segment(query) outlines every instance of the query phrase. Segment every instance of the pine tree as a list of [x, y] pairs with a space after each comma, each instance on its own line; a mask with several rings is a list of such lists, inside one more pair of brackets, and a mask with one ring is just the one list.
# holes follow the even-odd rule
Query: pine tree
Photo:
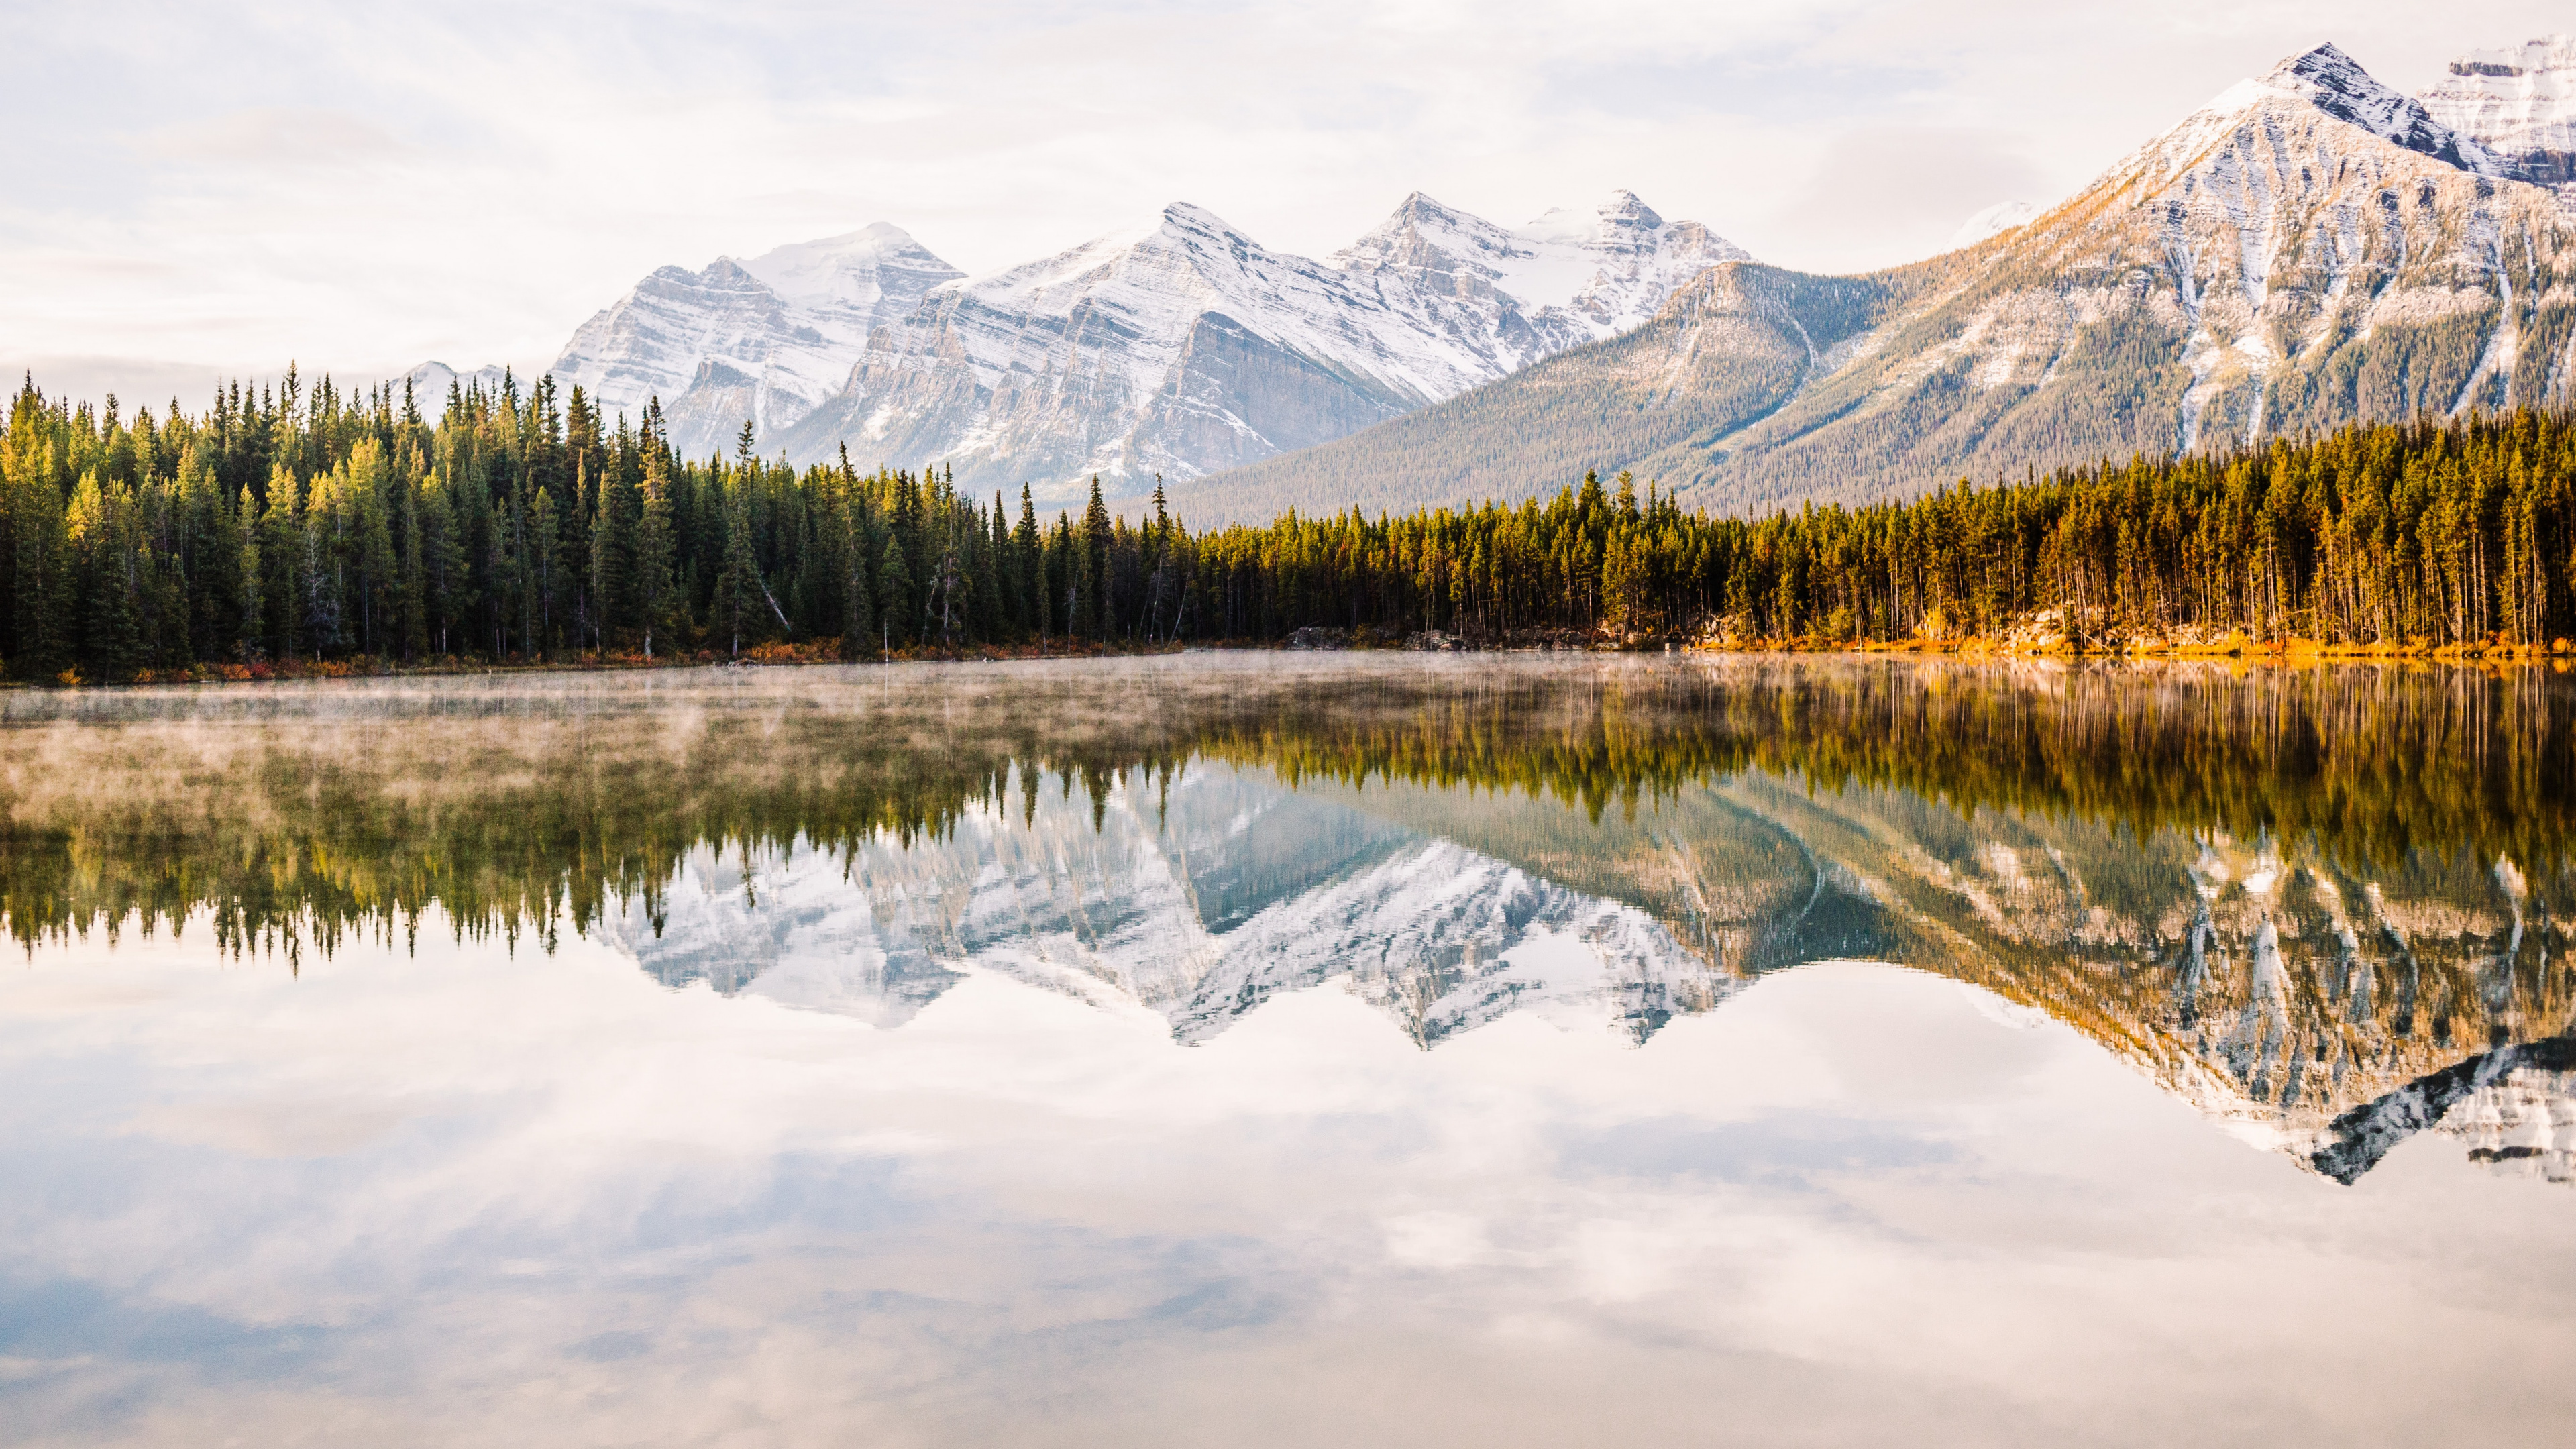
[[673, 569], [675, 553], [668, 469], [663, 451], [657, 446], [647, 452], [640, 515], [636, 531], [633, 591], [637, 624], [642, 633], [644, 657], [652, 659], [657, 635], [668, 644], [672, 643], [678, 611], [677, 584]]
[[1078, 613], [1085, 636], [1105, 640], [1114, 637], [1114, 607], [1107, 584], [1112, 530], [1097, 474], [1092, 476], [1083, 527], [1082, 574], [1089, 590]]
[[[757, 629], [760, 617], [762, 588], [752, 542], [745, 473], [737, 473], [734, 482], [722, 490], [721, 513], [723, 532], [721, 560], [708, 613], [709, 625], [727, 636], [729, 658], [739, 658], [745, 631]], [[750, 423], [745, 423], [741, 443], [747, 467], [752, 434]]]
[[[880, 598], [892, 604], [912, 597], [912, 584], [900, 534], [889, 532], [877, 573], [877, 591]], [[881, 639], [890, 638], [895, 645], [908, 644], [910, 639], [904, 624], [909, 611], [898, 615], [888, 608], [880, 608], [878, 621]]]
[[239, 580], [238, 654], [242, 663], [253, 663], [265, 656], [264, 639], [266, 628], [263, 595], [264, 573], [259, 544], [260, 531], [255, 502], [245, 489], [239, 496], [234, 512], [235, 535], [234, 546]]
[[1043, 572], [1042, 543], [1030, 487], [1023, 484], [1020, 514], [1013, 536], [1016, 594], [1014, 604], [1016, 625], [1022, 632], [1044, 635], [1047, 625], [1046, 583]]
[[382, 631], [394, 622], [398, 604], [399, 575], [392, 530], [391, 476], [380, 442], [370, 437], [358, 443], [348, 460], [350, 500], [356, 519], [356, 591], [358, 600], [360, 651], [370, 656], [390, 652]]
[[266, 506], [260, 521], [260, 550], [269, 574], [264, 592], [270, 615], [266, 632], [271, 655], [281, 659], [300, 657], [304, 634], [300, 560], [304, 553], [304, 531], [301, 516], [301, 485], [291, 470], [281, 463], [275, 465], [268, 482]]
[[855, 480], [846, 479], [835, 510], [843, 591], [843, 634], [841, 657], [845, 660], [858, 660], [879, 637], [869, 572], [871, 530], [863, 500], [857, 496]]
[[[399, 489], [399, 516], [401, 540], [397, 565], [399, 612], [397, 631], [400, 651], [404, 660], [417, 660], [428, 645], [430, 600], [428, 594], [423, 515], [421, 504], [422, 484], [415, 454], [413, 466], [406, 468]], [[407, 408], [410, 384], [406, 380]]]
[[551, 491], [541, 485], [530, 507], [530, 545], [536, 625], [533, 649], [539, 658], [550, 658], [557, 636], [557, 617], [562, 605], [560, 594], [564, 575], [560, 521]]

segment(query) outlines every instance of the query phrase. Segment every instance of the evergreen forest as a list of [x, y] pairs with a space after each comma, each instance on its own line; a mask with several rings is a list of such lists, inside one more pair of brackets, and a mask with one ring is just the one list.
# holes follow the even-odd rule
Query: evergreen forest
[[407, 389], [349, 392], [289, 373], [277, 387], [223, 389], [201, 413], [70, 404], [24, 382], [0, 435], [0, 668], [14, 680], [77, 682], [478, 662], [723, 658], [777, 651], [850, 660], [1001, 647], [1059, 650], [1279, 640], [1309, 625], [1504, 640], [1543, 634], [1620, 641], [1684, 635], [1812, 645], [2000, 635], [2048, 614], [2095, 643], [2224, 636], [2421, 647], [2546, 644], [2576, 631], [2576, 414], [2531, 409], [2355, 427], [2226, 456], [2140, 459], [1855, 508], [1834, 504], [1746, 519], [1685, 510], [1651, 481], [1581, 479], [1545, 502], [1309, 517], [1194, 532], [1156, 498], [1132, 520], [1101, 499], [1043, 518], [1031, 496], [963, 497], [940, 471], [763, 460], [747, 428], [732, 457], [682, 458], [668, 444], [657, 403], [639, 419], [612, 418], [551, 380], [453, 392], [433, 424]]

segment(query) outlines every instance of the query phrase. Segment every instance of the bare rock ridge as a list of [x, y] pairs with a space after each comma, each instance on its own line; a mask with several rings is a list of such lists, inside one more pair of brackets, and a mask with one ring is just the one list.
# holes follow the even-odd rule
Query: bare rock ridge
[[2285, 62], [2263, 81], [2247, 83], [2253, 89], [2278, 88], [2299, 96], [2325, 114], [2368, 131], [2391, 143], [2441, 160], [2461, 169], [2487, 175], [2500, 174], [2500, 167], [2475, 138], [2435, 119], [2424, 103], [2381, 84], [2331, 42]]
[[966, 486], [1073, 485], [1093, 473], [1144, 489], [1156, 473], [1182, 480], [1343, 436], [1646, 321], [1675, 288], [1709, 266], [1747, 255], [1697, 222], [1669, 223], [1624, 190], [1590, 212], [1554, 211], [1515, 231], [1413, 194], [1379, 227], [1323, 261], [1272, 251], [1204, 208], [1175, 203], [1144, 231], [1104, 237], [1042, 260], [969, 280], [891, 225], [782, 249], [743, 262], [721, 257], [699, 272], [665, 266], [580, 328], [552, 370], [630, 417], [658, 396], [675, 444], [693, 454], [729, 448], [743, 420], [754, 420], [763, 448], [808, 461], [843, 447], [867, 463], [944, 461]]
[[1826, 278], [1746, 263], [1720, 264], [1678, 289], [1651, 323], [1614, 339], [1572, 349], [1485, 387], [1324, 446], [1209, 479], [1178, 494], [1192, 522], [1269, 518], [1283, 508], [1398, 508], [1549, 493], [1586, 468], [1629, 468], [1700, 505], [1755, 512], [1807, 499], [1869, 502], [1946, 483], [2130, 456], [2167, 457], [2309, 427], [2565, 398], [2576, 373], [2576, 229], [2557, 195], [2514, 174], [2548, 174], [2563, 47], [2525, 47], [2535, 66], [2507, 76], [2473, 69], [2423, 101], [2385, 87], [2334, 46], [2321, 46], [2230, 89], [2048, 211], [1942, 257], [1860, 277]]

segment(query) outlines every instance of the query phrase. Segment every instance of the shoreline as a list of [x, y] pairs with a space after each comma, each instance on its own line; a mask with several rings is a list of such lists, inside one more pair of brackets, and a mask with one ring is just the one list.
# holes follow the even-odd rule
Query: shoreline
[[957, 650], [910, 648], [851, 661], [824, 650], [764, 646], [737, 658], [717, 658], [707, 651], [652, 659], [623, 651], [534, 660], [446, 656], [432, 660], [398, 662], [368, 658], [191, 666], [185, 669], [144, 670], [125, 680], [0, 681], [0, 690], [61, 690], [493, 674], [591, 673], [913, 664], [962, 664], [1175, 656], [1193, 652], [1398, 654], [1402, 653], [1779, 655], [1944, 658], [1967, 662], [2188, 662], [2250, 665], [2437, 664], [2459, 667], [2554, 664], [2561, 674], [2576, 668], [2576, 647], [2564, 638], [2546, 646], [2493, 642], [2467, 645], [2339, 644], [2294, 637], [2274, 640], [2136, 641], [2113, 644], [1983, 637], [1830, 643], [1803, 639], [1723, 640], [1666, 635], [1633, 637], [1624, 641], [1578, 637], [1489, 641], [1428, 631], [1355, 640], [1339, 629], [1330, 640], [1314, 640], [1304, 629], [1291, 639], [1067, 647], [1007, 646]]

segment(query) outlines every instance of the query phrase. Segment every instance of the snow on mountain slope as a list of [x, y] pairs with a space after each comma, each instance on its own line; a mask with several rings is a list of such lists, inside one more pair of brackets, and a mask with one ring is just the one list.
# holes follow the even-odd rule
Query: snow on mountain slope
[[1965, 248], [2026, 224], [2040, 214], [2041, 208], [2030, 202], [2008, 199], [1984, 208], [1970, 216], [1950, 238], [1947, 249], [1956, 250]]
[[2549, 191], [2504, 178], [2486, 149], [2370, 77], [2333, 46], [2320, 46], [2226, 92], [2036, 219], [1963, 250], [1866, 277], [1825, 278], [1734, 262], [1701, 273], [1649, 325], [1354, 437], [1207, 481], [1174, 499], [1192, 521], [1271, 516], [1284, 507], [1400, 508], [1552, 493], [1590, 469], [1632, 469], [1697, 504], [1753, 511], [1815, 499], [1867, 502], [1959, 480], [2248, 443], [2283, 431], [2566, 398], [2576, 377], [2576, 231]]
[[1744, 253], [1693, 222], [1668, 224], [1630, 194], [1620, 191], [1587, 224], [1556, 212], [1527, 232], [1512, 232], [1414, 194], [1381, 226], [1324, 262], [1271, 251], [1205, 209], [1176, 203], [1146, 232], [1102, 238], [1043, 261], [938, 289], [907, 324], [878, 338], [851, 372], [845, 391], [779, 439], [793, 458], [825, 457], [846, 441], [854, 457], [877, 461], [943, 460], [972, 489], [1028, 482], [1069, 488], [1096, 472], [1114, 492], [1141, 492], [1155, 474], [1180, 480], [1335, 438], [1514, 371], [1537, 358], [1638, 324], [1697, 270]]
[[442, 362], [433, 360], [416, 365], [404, 374], [402, 381], [411, 388], [415, 403], [424, 418], [434, 424], [444, 415], [451, 389], [478, 388], [488, 394], [496, 394], [501, 390], [506, 370], [502, 365], [488, 365], [465, 373]]
[[1202, 459], [1229, 463], [1332, 437], [1473, 384], [1485, 375], [1457, 339], [1421, 333], [1328, 266], [1267, 250], [1205, 209], [1175, 204], [1143, 235], [1105, 237], [1057, 256], [935, 292], [911, 321], [872, 344], [833, 404], [781, 439], [792, 457], [822, 456], [847, 440], [854, 456], [874, 461], [947, 462], [973, 487], [1069, 481], [1095, 471], [1118, 477], [1203, 471]]
[[1695, 222], [1667, 223], [1630, 193], [1618, 192], [1591, 214], [1553, 212], [1519, 232], [1495, 226], [1416, 194], [1368, 236], [1323, 262], [1269, 250], [1201, 207], [1172, 205], [1153, 226], [969, 281], [890, 225], [690, 270], [663, 267], [576, 332], [553, 372], [630, 418], [658, 396], [674, 443], [693, 455], [729, 449], [747, 418], [764, 446], [806, 461], [834, 455], [844, 442], [864, 465], [948, 463], [966, 486], [1078, 486], [1092, 472], [1140, 491], [1155, 473], [1182, 479], [1333, 438], [1507, 374], [1551, 353], [1636, 326], [1701, 269], [1745, 254]]
[[2433, 119], [2480, 142], [2514, 179], [2576, 192], [2576, 38], [2560, 34], [2540, 37], [2514, 48], [2471, 52], [2450, 62], [2448, 77], [2422, 93], [2422, 102]]
[[747, 261], [719, 258], [700, 272], [661, 267], [577, 330], [551, 369], [562, 387], [581, 386], [606, 412], [639, 418], [650, 399], [660, 398], [673, 443], [687, 454], [729, 451], [745, 419], [767, 434], [790, 426], [837, 390], [873, 330], [907, 316], [932, 287], [961, 275], [898, 228], [881, 223], [847, 235], [783, 247]]
[[1327, 259], [1335, 268], [1378, 281], [1381, 297], [1413, 296], [1424, 308], [1458, 307], [1467, 331], [1495, 339], [1495, 361], [1506, 372], [1553, 351], [1629, 329], [1650, 318], [1674, 289], [1713, 264], [1746, 258], [1749, 254], [1695, 222], [1666, 223], [1632, 193], [1621, 190], [1590, 214], [1554, 209], [1518, 231], [1507, 230], [1414, 192], [1382, 226]]

